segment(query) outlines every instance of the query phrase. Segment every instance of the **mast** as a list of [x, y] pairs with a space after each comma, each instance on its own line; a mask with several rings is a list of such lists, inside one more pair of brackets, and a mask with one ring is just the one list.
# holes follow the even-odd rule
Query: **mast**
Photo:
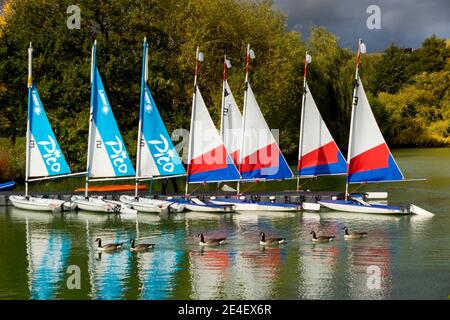
[[227, 77], [227, 58], [225, 54], [224, 56], [224, 60], [223, 67], [224, 65], [223, 76], [223, 83], [222, 98], [221, 115], [220, 134], [222, 141], [225, 141], [224, 124], [225, 101], [225, 96]]
[[94, 89], [95, 84], [96, 60], [96, 47], [97, 41], [95, 40], [92, 48], [91, 57], [91, 95], [90, 106], [89, 125], [88, 142], [87, 161], [86, 168], [85, 191], [85, 196], [87, 199], [88, 195], [89, 177], [90, 173], [91, 151], [91, 146], [92, 142], [91, 140], [92, 132], [93, 116], [94, 94], [95, 90]]
[[[306, 51], [305, 55], [304, 68], [303, 89], [302, 101], [301, 114], [300, 126], [299, 145], [299, 160], [300, 162], [299, 167], [301, 170], [301, 164], [303, 144], [303, 136], [304, 122], [304, 118], [306, 99], [306, 84], [307, 70], [308, 58], [308, 52]], [[300, 179], [300, 170], [298, 170], [296, 191], [299, 191]]]
[[202, 62], [203, 58], [204, 57], [200, 57], [199, 47], [197, 47], [196, 52], [195, 74], [194, 75], [194, 86], [193, 101], [192, 108], [190, 125], [189, 142], [188, 152], [187, 173], [186, 177], [185, 196], [189, 195], [188, 194], [189, 181], [190, 169], [190, 165], [192, 158], [193, 129], [194, 121], [194, 117], [196, 106], [197, 81], [198, 75], [198, 67], [200, 59]]
[[[250, 51], [250, 44], [247, 45], [246, 60], [246, 73], [245, 77], [244, 94], [243, 118], [242, 124], [241, 137], [241, 147], [239, 151], [239, 173], [241, 173], [243, 157], [243, 153], [245, 144], [244, 140], [245, 134], [246, 111], [247, 107], [247, 94], [249, 77], [249, 73]], [[237, 195], [241, 194], [240, 193], [240, 182], [242, 181], [238, 181], [237, 184]], [[241, 174], [241, 178], [242, 180], [242, 176]]]
[[136, 164], [136, 171], [135, 194], [135, 198], [139, 197], [138, 196], [138, 190], [139, 178], [141, 174], [140, 165], [141, 155], [142, 125], [142, 121], [144, 109], [145, 88], [146, 82], [148, 78], [148, 44], [145, 36], [144, 40], [142, 60], [142, 72], [141, 81], [140, 104], [139, 118], [138, 131], [137, 143]]
[[357, 90], [359, 78], [359, 69], [360, 59], [361, 53], [365, 53], [365, 48], [362, 39], [359, 39], [357, 52], [356, 59], [356, 64], [355, 79], [353, 95], [352, 104], [351, 121], [350, 126], [349, 139], [347, 159], [347, 172], [345, 192], [345, 202], [348, 198], [348, 188], [349, 186], [348, 175], [351, 159], [350, 159], [352, 151], [352, 145], [354, 125], [354, 120], [355, 108], [358, 102]]
[[30, 169], [30, 133], [31, 125], [30, 121], [31, 117], [31, 99], [33, 82], [32, 75], [32, 58], [33, 50], [31, 42], [30, 43], [28, 50], [28, 99], [27, 120], [26, 143], [26, 158], [25, 181], [25, 197], [28, 197], [28, 184]]

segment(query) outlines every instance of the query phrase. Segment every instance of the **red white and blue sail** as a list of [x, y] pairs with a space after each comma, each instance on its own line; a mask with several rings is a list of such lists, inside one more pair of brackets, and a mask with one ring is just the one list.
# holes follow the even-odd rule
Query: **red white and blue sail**
[[191, 183], [196, 182], [206, 182], [233, 181], [241, 179], [239, 173], [233, 161], [227, 151], [218, 131], [215, 126], [208, 111], [199, 89], [196, 85], [196, 93], [194, 94], [190, 138], [191, 136], [189, 155], [190, 162], [188, 163], [187, 178], [187, 182]]
[[243, 120], [243, 126], [244, 130], [242, 148], [240, 158], [239, 169], [243, 179], [284, 179], [293, 177], [293, 174], [280, 150], [278, 145], [269, 128], [260, 109], [253, 92], [249, 83], [247, 83], [246, 102]]
[[388, 181], [397, 181], [405, 179], [403, 175], [395, 161], [386, 143], [378, 126], [364, 90], [362, 82], [358, 78], [354, 106], [354, 113], [352, 121], [352, 134], [350, 138], [350, 151], [347, 183], [377, 182]]
[[28, 107], [29, 135], [29, 177], [44, 177], [65, 174], [69, 174], [70, 170], [58, 143], [48, 119], [37, 89], [33, 83], [29, 89]]
[[174, 147], [168, 132], [161, 117], [155, 102], [149, 89], [146, 83], [147, 71], [147, 56], [148, 44], [144, 41], [144, 48], [142, 68], [141, 90], [140, 113], [140, 125], [139, 140], [141, 141], [138, 152], [140, 158], [137, 162], [137, 166], [136, 170], [139, 177], [150, 177], [176, 175], [181, 175], [185, 174], [185, 170], [177, 152]]
[[96, 62], [96, 46], [94, 43], [93, 52], [91, 90], [91, 123], [89, 141], [89, 150], [88, 169], [89, 177], [115, 177], [134, 176], [135, 172], [129, 157], [126, 147], [119, 130], [97, 67]]
[[347, 163], [327, 127], [319, 111], [307, 84], [305, 83], [306, 90], [304, 100], [302, 126], [302, 131], [300, 135], [298, 166], [298, 174], [300, 177], [305, 176], [316, 176], [329, 175], [346, 174], [347, 170]]

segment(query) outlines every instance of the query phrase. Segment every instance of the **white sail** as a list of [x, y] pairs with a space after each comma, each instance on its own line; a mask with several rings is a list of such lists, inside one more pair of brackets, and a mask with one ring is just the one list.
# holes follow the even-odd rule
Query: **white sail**
[[242, 156], [240, 156], [240, 162], [239, 167], [241, 174], [244, 179], [256, 179], [260, 178], [267, 179], [278, 179], [291, 178], [293, 174], [282, 154], [276, 141], [265, 120], [249, 83], [248, 83], [246, 99], [246, 103], [243, 121], [244, 130], [242, 148]]
[[191, 130], [190, 155], [190, 162], [188, 165], [188, 182], [204, 182], [223, 181], [238, 180], [240, 176], [237, 169], [228, 153], [220, 136], [212, 120], [198, 87], [196, 87], [196, 94], [194, 95], [193, 110], [193, 118]]
[[364, 90], [363, 85], [358, 76], [358, 81], [355, 98], [352, 125], [352, 133], [350, 137], [349, 153], [349, 167], [347, 179], [349, 183], [354, 183], [378, 181], [391, 181], [402, 180], [403, 176], [392, 155], [388, 147], [377, 123]]
[[299, 176], [313, 176], [337, 174], [345, 174], [347, 170], [347, 164], [343, 156], [328, 129], [316, 105], [312, 95], [306, 82], [305, 83], [305, 93], [303, 110], [302, 129], [300, 136], [298, 164], [298, 168]]
[[224, 99], [223, 104], [224, 108], [223, 113], [223, 120], [222, 135], [223, 141], [228, 152], [236, 164], [238, 164], [239, 158], [239, 151], [241, 142], [242, 122], [242, 116], [238, 106], [236, 102], [229, 86], [228, 81], [224, 80], [225, 88], [223, 98]]

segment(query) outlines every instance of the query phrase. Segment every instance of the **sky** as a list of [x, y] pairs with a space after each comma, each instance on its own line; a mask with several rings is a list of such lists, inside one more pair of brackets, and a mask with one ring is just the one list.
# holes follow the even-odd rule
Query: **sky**
[[[274, 0], [275, 5], [288, 14], [288, 29], [300, 32], [304, 38], [308, 38], [312, 26], [323, 26], [339, 37], [340, 46], [355, 49], [358, 38], [362, 38], [366, 44], [368, 52], [382, 51], [392, 43], [398, 46], [416, 48], [420, 46], [424, 39], [434, 34], [442, 38], [450, 38], [450, 0]], [[379, 6], [380, 20], [379, 30], [373, 26], [377, 27], [373, 18], [374, 10], [367, 14], [367, 8], [372, 5]], [[372, 30], [367, 27], [367, 19], [371, 22]]]

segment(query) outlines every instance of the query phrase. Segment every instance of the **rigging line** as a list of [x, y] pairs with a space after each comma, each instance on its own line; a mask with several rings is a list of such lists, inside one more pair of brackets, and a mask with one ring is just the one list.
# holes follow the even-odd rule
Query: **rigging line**
[[303, 187], [311, 181], [312, 181], [313, 178], [307, 178], [304, 183], [300, 184], [298, 189], [297, 190], [297, 191], [301, 191]]
[[357, 187], [352, 190], [353, 193], [362, 187], [366, 185], [367, 184], [359, 184]]
[[413, 191], [424, 192], [428, 193], [446, 195], [450, 195], [450, 192], [440, 191], [423, 189], [415, 188], [401, 187], [389, 186], [388, 189], [405, 190], [409, 190]]
[[[249, 184], [249, 187], [242, 193], [247, 192], [249, 191], [257, 185], [259, 184], [257, 179], [256, 182], [257, 183], [253, 183]], [[262, 181], [263, 183], [266, 181]]]
[[191, 191], [189, 194], [186, 195], [190, 196], [204, 184], [202, 183], [199, 184], [192, 190]]

